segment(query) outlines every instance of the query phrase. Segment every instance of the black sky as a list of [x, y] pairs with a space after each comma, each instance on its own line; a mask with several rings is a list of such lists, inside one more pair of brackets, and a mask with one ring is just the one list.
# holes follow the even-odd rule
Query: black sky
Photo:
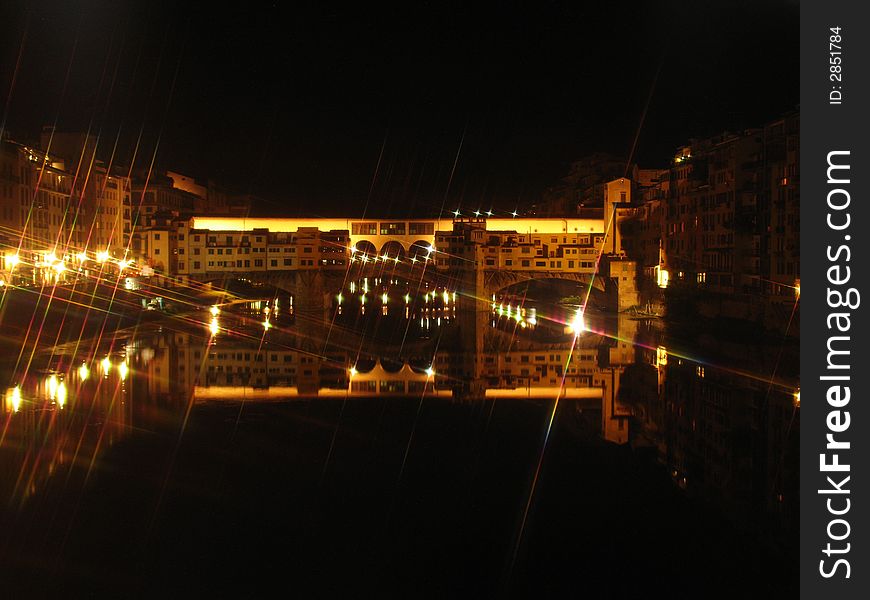
[[504, 3], [424, 2], [386, 7], [247, 2], [223, 9], [219, 4], [180, 8], [178, 3], [43, 0], [31, 3], [5, 2], [0, 9], [0, 103], [6, 130], [18, 140], [37, 134], [43, 125], [56, 123], [60, 130], [88, 129], [100, 134], [100, 145], [108, 155], [117, 139], [116, 161], [147, 167], [157, 144], [156, 165], [216, 180], [267, 199], [257, 210], [293, 214], [386, 213], [436, 213], [443, 207], [519, 208], [538, 199], [543, 188], [563, 175], [571, 161], [598, 150], [628, 157], [650, 94], [646, 118], [638, 136], [636, 159], [643, 166], [663, 166], [676, 147], [690, 138], [759, 125], [798, 105], [798, 2], [698, 2]]

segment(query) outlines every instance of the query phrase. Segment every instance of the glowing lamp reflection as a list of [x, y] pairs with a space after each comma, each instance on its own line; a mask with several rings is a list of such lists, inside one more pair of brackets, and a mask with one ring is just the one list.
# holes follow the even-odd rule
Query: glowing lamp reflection
[[569, 326], [569, 330], [573, 335], [578, 336], [582, 334], [586, 329], [584, 316], [582, 308], [578, 308], [570, 325]]
[[14, 412], [18, 412], [20, 408], [22, 398], [21, 393], [20, 386], [16, 386], [12, 391], [11, 398], [11, 405]]

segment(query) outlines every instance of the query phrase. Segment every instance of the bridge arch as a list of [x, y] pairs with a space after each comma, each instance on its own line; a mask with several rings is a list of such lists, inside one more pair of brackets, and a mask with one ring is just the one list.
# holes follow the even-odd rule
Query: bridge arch
[[379, 362], [377, 358], [371, 357], [359, 357], [356, 361], [353, 367], [357, 373], [363, 374], [367, 374], [373, 371]]
[[543, 272], [499, 271], [488, 271], [485, 276], [485, 286], [487, 294], [499, 294], [514, 287], [533, 282], [537, 284], [548, 281], [563, 281], [577, 284], [585, 288], [591, 287], [596, 293], [605, 291], [605, 283], [602, 276], [585, 273]]
[[413, 258], [416, 257], [419, 261], [431, 255], [429, 250], [432, 246], [429, 241], [420, 240], [416, 240], [410, 247], [408, 251], [409, 258]]
[[366, 255], [370, 258], [377, 255], [377, 249], [374, 244], [370, 241], [366, 240], [358, 240], [355, 245], [356, 252], [362, 254]]
[[386, 256], [391, 259], [397, 257], [401, 259], [405, 257], [405, 249], [403, 244], [394, 240], [385, 242], [381, 249], [380, 256]]
[[400, 360], [396, 360], [382, 357], [379, 362], [384, 372], [388, 373], [393, 374], [401, 372], [405, 365], [404, 361]]
[[430, 358], [412, 358], [408, 360], [408, 365], [412, 372], [416, 374], [428, 374], [427, 371], [430, 371], [434, 367], [431, 356]]

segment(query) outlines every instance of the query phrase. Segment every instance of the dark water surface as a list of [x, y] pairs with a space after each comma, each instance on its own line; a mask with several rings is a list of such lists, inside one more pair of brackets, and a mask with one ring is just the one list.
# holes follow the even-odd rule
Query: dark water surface
[[327, 337], [299, 313], [292, 324], [265, 331], [256, 320], [222, 317], [217, 337], [208, 335], [208, 316], [134, 328], [93, 341], [41, 348], [27, 366], [11, 355], [0, 367], [5, 389], [0, 467], [0, 552], [5, 590], [24, 597], [64, 594], [112, 596], [204, 595], [359, 596], [372, 591], [391, 596], [531, 596], [605, 594], [609, 597], [690, 596], [789, 597], [797, 590], [797, 463], [799, 400], [793, 346], [748, 344], [629, 319], [590, 319], [590, 330], [576, 337], [557, 324], [544, 333], [521, 330], [495, 311], [470, 325], [454, 312], [420, 315], [382, 315], [360, 322], [355, 308], [353, 322], [337, 320]]

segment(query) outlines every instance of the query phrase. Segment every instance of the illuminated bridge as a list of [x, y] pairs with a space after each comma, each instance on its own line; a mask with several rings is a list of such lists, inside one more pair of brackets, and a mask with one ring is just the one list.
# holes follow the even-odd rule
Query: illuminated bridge
[[[274, 232], [294, 232], [306, 229], [324, 231], [347, 231], [349, 246], [377, 255], [386, 254], [395, 255], [395, 250], [401, 249], [407, 255], [415, 245], [422, 248], [436, 245], [436, 232], [449, 232], [454, 230], [455, 219], [425, 219], [391, 220], [329, 218], [312, 219], [193, 217], [190, 227], [215, 232], [251, 232], [258, 229]], [[601, 219], [491, 218], [477, 220], [484, 226], [486, 231], [512, 231], [518, 234], [543, 238], [551, 234], [564, 237], [572, 237], [576, 242], [577, 236], [603, 235], [606, 230], [606, 223]]]
[[[621, 310], [637, 303], [635, 265], [625, 257], [618, 228], [602, 219], [522, 218], [467, 218], [390, 220], [368, 219], [308, 219], [195, 217], [143, 230], [136, 263], [152, 268], [157, 273], [184, 281], [215, 282], [239, 277], [270, 284], [295, 294], [319, 295], [338, 292], [343, 282], [362, 277], [398, 277], [452, 287], [482, 300], [508, 287], [528, 280], [563, 279], [598, 289], [608, 295], [607, 304]], [[618, 221], [621, 214], [615, 209], [612, 213]]]

